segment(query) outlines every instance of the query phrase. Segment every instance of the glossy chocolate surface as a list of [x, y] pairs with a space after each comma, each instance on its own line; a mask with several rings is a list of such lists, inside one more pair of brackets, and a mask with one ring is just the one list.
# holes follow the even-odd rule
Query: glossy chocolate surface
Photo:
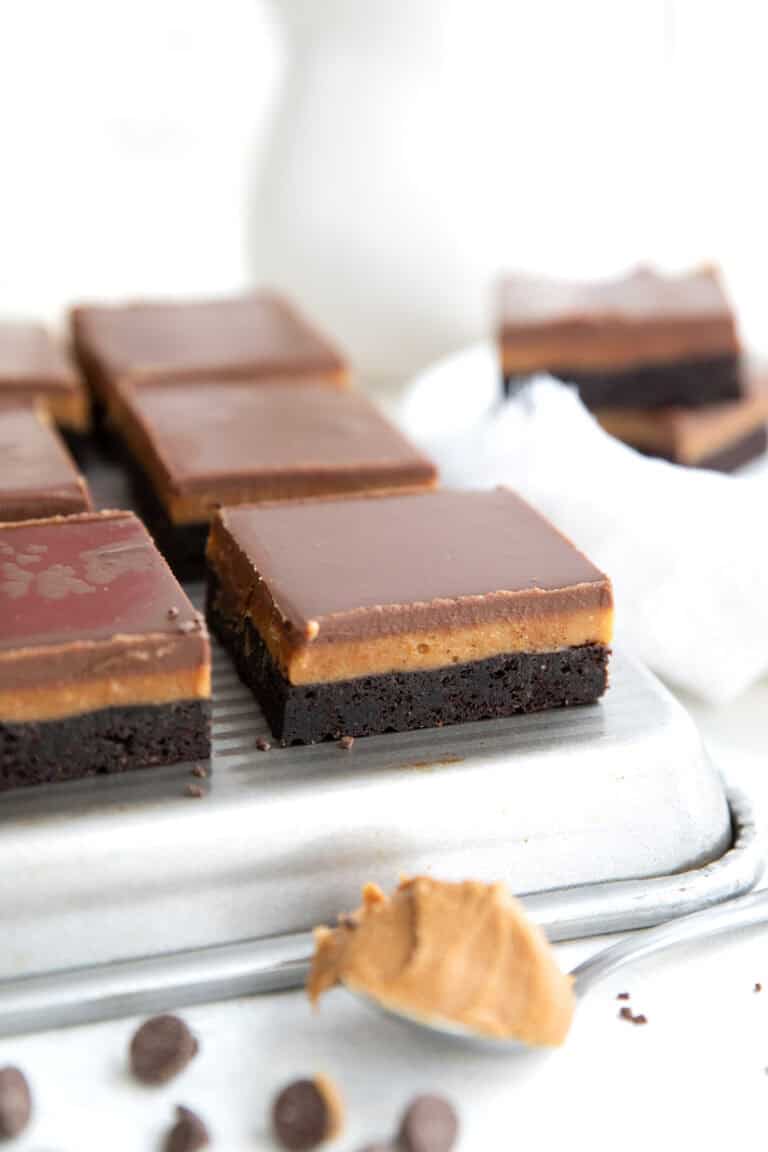
[[0, 526], [0, 653], [21, 648], [122, 640], [128, 637], [159, 635], [173, 639], [201, 632], [196, 613], [140, 521], [132, 513], [110, 512]]
[[0, 323], [0, 396], [5, 389], [14, 390], [45, 388], [71, 389], [77, 387], [78, 381], [73, 369], [63, 349], [44, 327], [32, 324]]
[[516, 356], [521, 358], [521, 367], [580, 369], [634, 363], [715, 357], [739, 353], [739, 343], [734, 316], [717, 271], [709, 266], [681, 275], [663, 275], [643, 266], [619, 279], [589, 282], [573, 282], [521, 275], [507, 278], [500, 287], [498, 324], [507, 371], [514, 370]]
[[0, 521], [23, 519], [87, 511], [91, 507], [87, 488], [59, 436], [38, 414], [33, 405], [5, 406], [0, 399]]
[[223, 509], [214, 531], [217, 538], [224, 531], [258, 576], [258, 586], [267, 588], [277, 612], [290, 627], [311, 636], [316, 628], [322, 638], [355, 638], [414, 628], [437, 628], [480, 623], [510, 614], [512, 595], [515, 613], [610, 607], [610, 581], [543, 517], [509, 490], [499, 489], [489, 492], [438, 491], [397, 497], [374, 497]]
[[208, 300], [140, 301], [111, 305], [83, 305], [72, 312], [73, 333], [79, 356], [100, 375], [102, 386], [109, 388], [124, 379], [194, 379], [212, 375], [236, 378], [286, 374], [343, 373], [346, 364], [337, 349], [288, 303], [274, 294], [257, 294]]
[[424, 484], [434, 479], [435, 469], [364, 396], [356, 392], [317, 387], [311, 384], [266, 384], [256, 387], [245, 382], [211, 382], [178, 385], [148, 384], [125, 389], [124, 398], [129, 416], [141, 426], [143, 441], [154, 455], [170, 485], [180, 493], [208, 487], [217, 480], [247, 480], [257, 477], [292, 477], [309, 485], [314, 478], [319, 486], [338, 473], [359, 476], [361, 488], [370, 472], [381, 476], [382, 482]]

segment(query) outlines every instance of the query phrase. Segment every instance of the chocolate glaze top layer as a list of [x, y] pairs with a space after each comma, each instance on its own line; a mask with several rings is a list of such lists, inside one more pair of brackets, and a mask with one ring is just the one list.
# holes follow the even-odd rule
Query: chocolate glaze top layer
[[19, 389], [29, 387], [31, 391], [37, 388], [71, 390], [80, 384], [66, 354], [61, 346], [44, 327], [32, 324], [0, 323], [0, 395], [5, 387]]
[[325, 476], [340, 473], [359, 473], [362, 481], [370, 470], [392, 472], [391, 484], [399, 483], [399, 472], [408, 473], [411, 483], [427, 483], [434, 479], [435, 467], [404, 438], [361, 393], [319, 387], [312, 384], [263, 384], [256, 388], [245, 382], [207, 381], [181, 385], [147, 384], [125, 388], [120, 392], [129, 419], [137, 422], [143, 434], [139, 443], [153, 453], [167, 483], [180, 493], [208, 487], [217, 480], [236, 481], [262, 476], [302, 475], [315, 477], [320, 484]]
[[248, 376], [345, 372], [346, 364], [339, 351], [287, 302], [276, 295], [263, 293], [208, 300], [140, 301], [109, 305], [83, 305], [72, 310], [73, 335], [79, 356], [100, 376], [102, 387], [110, 387], [124, 379], [193, 379], [212, 376], [239, 378]]
[[532, 370], [558, 367], [605, 369], [643, 363], [684, 359], [707, 359], [739, 353], [739, 343], [735, 319], [716, 268], [703, 267], [681, 275], [664, 275], [643, 266], [620, 279], [591, 282], [572, 282], [522, 275], [506, 278], [499, 290], [499, 326], [507, 367], [512, 368], [517, 354], [521, 366]]
[[43, 420], [33, 406], [5, 406], [0, 399], [0, 520], [16, 518], [9, 510], [28, 506], [30, 516], [43, 505], [60, 512], [87, 511], [91, 506], [86, 486], [58, 434]]
[[435, 491], [422, 494], [224, 508], [214, 523], [213, 547], [227, 537], [249, 565], [256, 597], [265, 589], [284, 626], [312, 640], [357, 639], [403, 631], [447, 628], [474, 624], [519, 613], [610, 608], [613, 599], [609, 580], [541, 515], [508, 489], [485, 492]]
[[175, 641], [183, 636], [203, 633], [196, 613], [139, 519], [129, 512], [107, 512], [0, 525], [0, 652], [23, 648], [105, 641], [152, 634]]

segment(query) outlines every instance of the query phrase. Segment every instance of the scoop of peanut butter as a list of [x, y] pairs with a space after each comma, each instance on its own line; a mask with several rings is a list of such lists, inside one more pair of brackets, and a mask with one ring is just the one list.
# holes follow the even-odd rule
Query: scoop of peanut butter
[[363, 889], [363, 906], [333, 929], [319, 927], [315, 933], [316, 949], [307, 989], [312, 1002], [339, 982], [388, 1006], [428, 1020], [453, 1022], [484, 1036], [516, 1039], [528, 1045], [559, 1045], [565, 1040], [575, 1007], [571, 979], [560, 971], [543, 932], [528, 920], [521, 906], [501, 884], [489, 885], [474, 882], [448, 883], [421, 876], [402, 882], [390, 899], [374, 884]]

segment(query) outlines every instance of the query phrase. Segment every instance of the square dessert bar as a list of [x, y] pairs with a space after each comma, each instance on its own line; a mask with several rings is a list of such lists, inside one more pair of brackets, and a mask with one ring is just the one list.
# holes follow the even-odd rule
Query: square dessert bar
[[210, 651], [205, 627], [139, 520], [129, 512], [107, 512], [0, 525], [0, 790], [205, 757], [210, 753]]
[[53, 419], [66, 433], [77, 437], [86, 435], [90, 426], [90, 407], [85, 387], [75, 371], [64, 350], [45, 328], [34, 324], [0, 323], [0, 401], [42, 401]]
[[238, 297], [204, 300], [140, 301], [107, 305], [84, 305], [74, 308], [71, 318], [74, 347], [88, 383], [98, 401], [108, 409], [117, 384], [125, 381], [212, 380], [310, 376], [326, 384], [344, 387], [348, 381], [348, 367], [339, 350], [287, 301], [271, 293], [255, 293]]
[[577, 386], [587, 407], [628, 407], [642, 409], [671, 405], [694, 406], [737, 399], [741, 396], [740, 348], [735, 319], [716, 270], [708, 266], [680, 276], [664, 276], [644, 267], [621, 279], [590, 283], [576, 283], [521, 276], [507, 279], [500, 288], [498, 331], [505, 390], [509, 395], [520, 379], [544, 371]]
[[609, 580], [544, 518], [507, 489], [488, 492], [435, 491], [430, 493], [226, 508], [215, 518], [208, 547], [208, 621], [232, 654], [241, 677], [253, 690], [276, 738], [285, 744], [437, 726], [595, 701], [605, 691], [612, 626], [612, 592]]
[[16, 521], [84, 512], [91, 509], [90, 495], [85, 481], [78, 471], [63, 442], [39, 406], [33, 403], [5, 403], [0, 396], [0, 521]]
[[666, 408], [647, 411], [631, 409], [598, 409], [595, 414], [602, 426], [610, 433], [643, 453], [683, 465], [729, 472], [745, 465], [763, 454], [768, 447], [768, 367], [749, 365], [745, 368], [746, 394], [741, 400], [698, 408]]
[[138, 480], [140, 505], [157, 542], [179, 572], [192, 576], [202, 574], [208, 527], [214, 511], [221, 506], [267, 500], [353, 493], [369, 490], [421, 488], [435, 484], [435, 468], [359, 392], [322, 388], [308, 382], [252, 384], [233, 380], [183, 384], [144, 383], [122, 387], [114, 411], [114, 426], [128, 449], [129, 461]]

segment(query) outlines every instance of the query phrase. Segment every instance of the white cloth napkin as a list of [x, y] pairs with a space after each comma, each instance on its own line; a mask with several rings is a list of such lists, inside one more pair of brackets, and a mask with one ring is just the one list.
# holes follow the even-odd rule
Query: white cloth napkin
[[575, 390], [546, 377], [536, 378], [513, 399], [501, 401], [498, 358], [492, 346], [483, 343], [435, 365], [410, 384], [401, 407], [401, 425], [439, 464], [443, 485], [469, 487], [512, 486], [553, 521], [613, 579], [616, 601], [616, 639], [669, 681], [715, 703], [735, 697], [768, 670], [768, 468], [735, 477], [677, 466], [646, 458], [607, 435], [582, 405]]

